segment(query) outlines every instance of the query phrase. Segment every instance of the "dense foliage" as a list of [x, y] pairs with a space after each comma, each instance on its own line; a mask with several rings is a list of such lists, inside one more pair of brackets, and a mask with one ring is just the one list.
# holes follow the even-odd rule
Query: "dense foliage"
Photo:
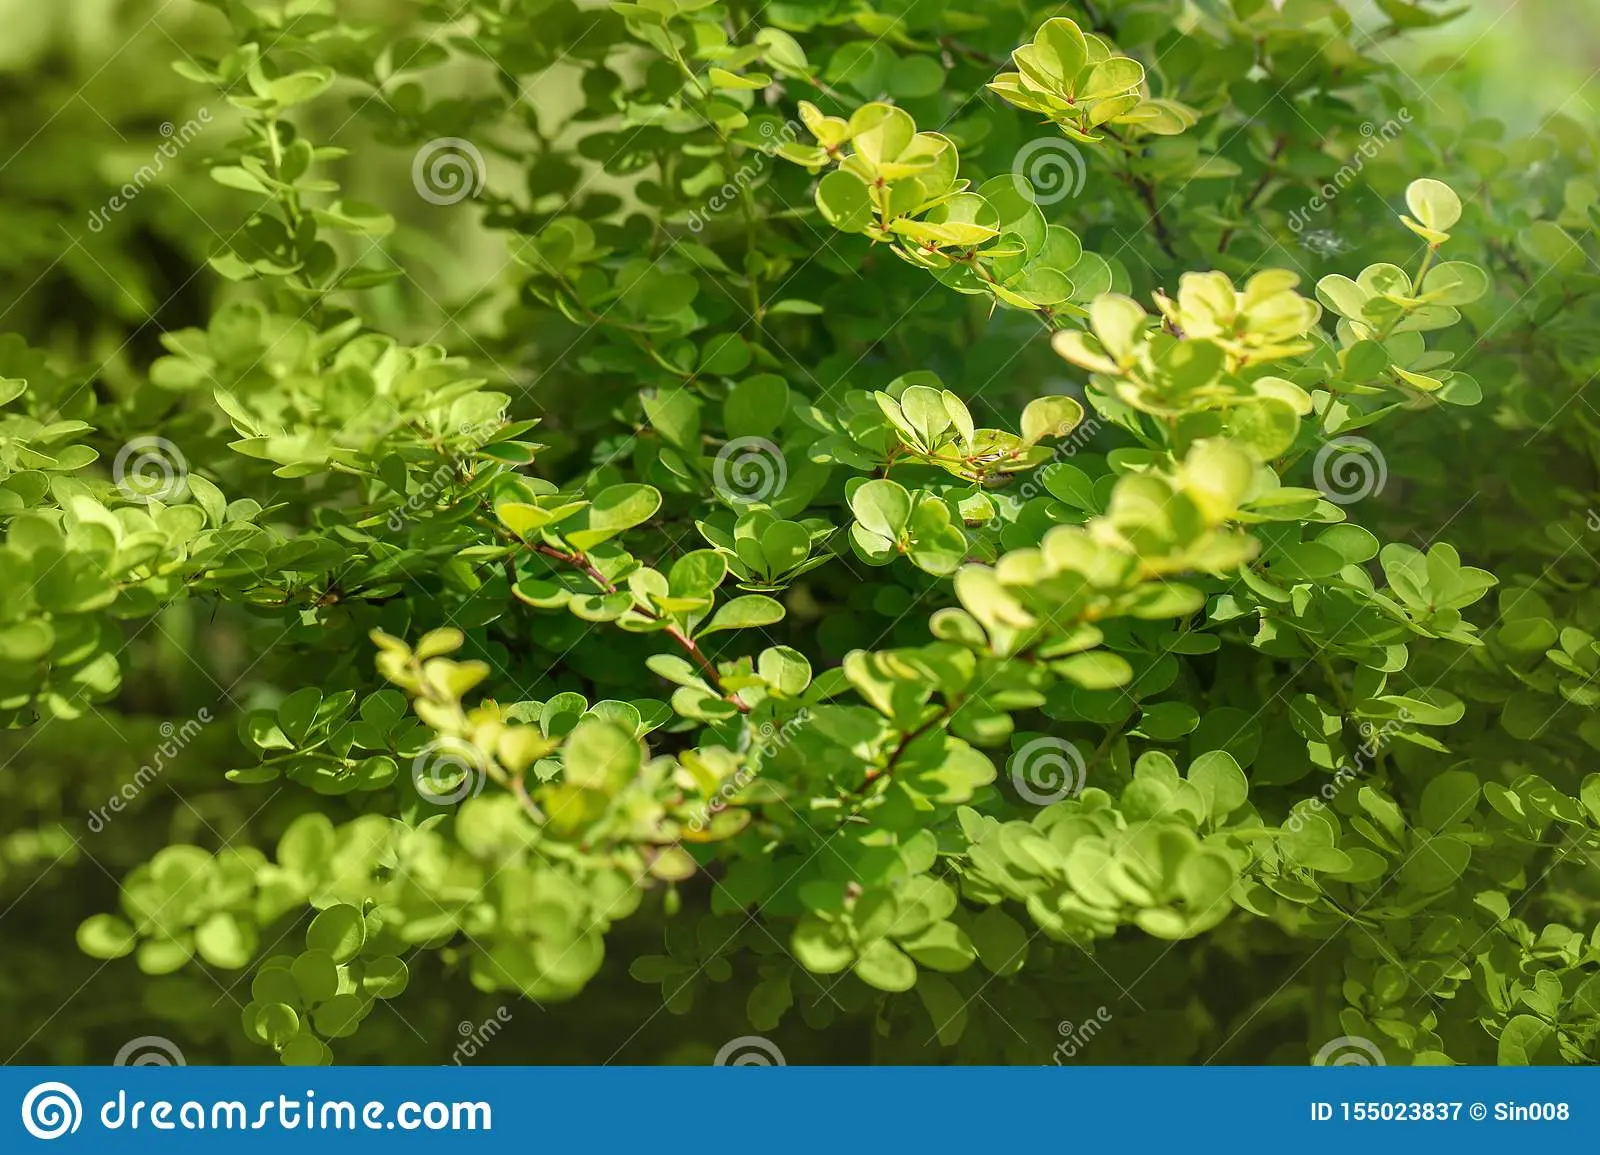
[[1586, 392], [1600, 366], [1595, 125], [1559, 113], [1523, 133], [1440, 75], [1408, 77], [1388, 49], [1451, 18], [1433, 4], [1382, 0], [1361, 28], [1339, 0], [1120, 0], [1037, 6], [977, 0], [454, 0], [431, 4], [209, 0], [136, 48], [177, 71], [146, 84], [126, 61], [86, 88], [69, 60], [51, 83], [7, 96], [6, 147], [53, 158], [4, 194], [9, 287], [0, 355], [0, 707], [15, 730], [0, 788], [0, 1010], [21, 1058], [106, 1061], [130, 1038], [210, 1061], [461, 1061], [587, 1061], [730, 1060], [729, 1047], [797, 1061], [1583, 1063], [1599, 1059], [1600, 603], [1592, 593], [1600, 436]]

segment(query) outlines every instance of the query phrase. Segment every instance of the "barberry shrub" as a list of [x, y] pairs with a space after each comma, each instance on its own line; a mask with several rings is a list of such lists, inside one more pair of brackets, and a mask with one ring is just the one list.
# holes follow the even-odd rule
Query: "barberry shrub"
[[[167, 122], [107, 99], [126, 145], [163, 161], [72, 221], [69, 264], [14, 258], [48, 287], [15, 293], [0, 390], [0, 706], [13, 726], [0, 883], [10, 893], [4, 985], [26, 1056], [100, 1061], [129, 1036], [160, 1036], [196, 1061], [450, 1061], [456, 1025], [496, 1061], [727, 1059], [732, 1048], [844, 1062], [1588, 1062], [1600, 1057], [1598, 601], [1592, 591], [1598, 430], [1586, 391], [1600, 365], [1595, 126], [1561, 114], [1514, 132], [1445, 64], [1418, 81], [1393, 63], [1395, 47], [1452, 18], [1428, 3], [1382, 0], [1363, 28], [1340, 0], [1137, 0], [1037, 6], [946, 0], [473, 0], [340, 6], [329, 0], [212, 0], [163, 43], [181, 81], [159, 87]], [[99, 203], [105, 176], [42, 186], [34, 221]], [[520, 1027], [490, 1044], [470, 1024], [491, 1019]]]

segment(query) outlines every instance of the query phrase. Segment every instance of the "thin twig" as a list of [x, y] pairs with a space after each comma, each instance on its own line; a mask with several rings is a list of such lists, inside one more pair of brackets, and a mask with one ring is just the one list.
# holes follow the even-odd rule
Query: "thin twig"
[[[705, 674], [719, 695], [742, 713], [749, 713], [750, 707], [736, 696], [726, 691], [715, 665], [693, 640], [676, 625], [667, 624], [664, 632], [688, 653]], [[617, 587], [605, 577], [581, 551], [568, 552], [543, 543], [532, 546], [536, 553], [573, 566], [585, 574], [606, 595], [618, 593]], [[651, 609], [635, 602], [633, 610], [651, 621], [662, 622], [662, 616]]]

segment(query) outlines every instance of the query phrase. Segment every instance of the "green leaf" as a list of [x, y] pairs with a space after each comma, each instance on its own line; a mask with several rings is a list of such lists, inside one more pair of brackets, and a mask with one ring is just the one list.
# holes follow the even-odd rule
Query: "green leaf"
[[309, 1006], [332, 997], [339, 989], [339, 973], [333, 957], [326, 950], [310, 949], [296, 957], [290, 967], [290, 972], [299, 991], [302, 1002]]
[[295, 1038], [300, 1029], [300, 1020], [295, 1010], [286, 1004], [278, 1003], [261, 1004], [252, 1003], [243, 1008], [247, 1033], [276, 1048], [282, 1048]]
[[312, 921], [306, 933], [306, 942], [309, 949], [326, 951], [336, 963], [347, 963], [360, 953], [366, 938], [366, 923], [361, 913], [356, 907], [345, 904], [338, 904], [321, 911]]
[[137, 942], [137, 937], [132, 926], [122, 919], [113, 915], [99, 914], [86, 919], [79, 925], [76, 935], [78, 947], [91, 957], [108, 960], [122, 957], [132, 952]]
[[1029, 945], [1027, 932], [1022, 925], [997, 906], [988, 908], [974, 919], [968, 931], [981, 963], [992, 973], [1002, 977], [1019, 973], [1026, 963]]
[[1527, 1066], [1548, 1062], [1550, 1058], [1546, 1054], [1554, 1040], [1555, 1032], [1548, 1024], [1532, 1015], [1515, 1015], [1503, 1028], [1498, 1042], [1497, 1063], [1503, 1066]]
[[698, 637], [722, 630], [753, 628], [774, 624], [784, 618], [783, 606], [772, 598], [763, 595], [749, 594], [731, 600], [718, 608], [709, 622], [697, 631]]
[[835, 974], [850, 965], [855, 956], [846, 930], [842, 924], [826, 922], [818, 918], [809, 916], [801, 919], [792, 936], [791, 945], [795, 958], [809, 971], [815, 974]]
[[335, 75], [331, 69], [317, 68], [289, 74], [267, 83], [265, 95], [280, 106], [286, 107], [310, 101], [320, 95], [332, 85]]
[[873, 479], [859, 486], [850, 497], [851, 512], [864, 529], [893, 541], [899, 538], [909, 525], [912, 509], [911, 497], [904, 487], [888, 479]]
[[317, 1032], [332, 1038], [342, 1038], [354, 1034], [369, 1008], [370, 1003], [354, 994], [338, 994], [318, 1007], [313, 1015], [312, 1023]]
[[709, 598], [726, 577], [728, 564], [722, 555], [712, 549], [689, 551], [674, 562], [668, 578], [669, 589], [674, 597]]
[[1446, 232], [1458, 222], [1462, 209], [1460, 199], [1450, 187], [1437, 180], [1424, 178], [1411, 182], [1406, 191], [1406, 200], [1413, 216], [1426, 228], [1435, 232]]
[[686, 389], [679, 386], [641, 393], [641, 403], [651, 424], [668, 443], [689, 452], [698, 451], [700, 436], [700, 401]]
[[1556, 272], [1570, 272], [1582, 268], [1587, 259], [1583, 249], [1574, 238], [1558, 225], [1549, 221], [1536, 221], [1518, 233], [1518, 246], [1538, 263], [1549, 266]]
[[1035, 51], [1034, 60], [1042, 67], [1044, 76], [1061, 85], [1071, 84], [1083, 69], [1088, 59], [1088, 46], [1084, 34], [1075, 22], [1066, 18], [1054, 18], [1043, 23], [1034, 36], [1033, 45]]
[[1021, 430], [1024, 444], [1032, 445], [1045, 438], [1059, 438], [1067, 436], [1082, 422], [1084, 414], [1083, 406], [1074, 399], [1060, 396], [1047, 396], [1033, 399], [1024, 409], [1021, 421]]
[[258, 938], [254, 923], [232, 912], [217, 912], [200, 924], [195, 931], [196, 952], [208, 964], [224, 969], [241, 969], [249, 964], [257, 948]]
[[793, 697], [799, 697], [812, 682], [812, 667], [803, 653], [791, 647], [780, 646], [767, 649], [760, 654], [757, 664], [757, 671], [760, 677], [781, 693]]
[[640, 484], [620, 484], [604, 489], [593, 498], [591, 504], [574, 523], [578, 528], [562, 532], [564, 539], [577, 549], [586, 551], [624, 531], [648, 521], [661, 506], [661, 493], [652, 486]]
[[277, 720], [283, 734], [297, 747], [305, 742], [322, 699], [321, 691], [314, 687], [305, 687], [291, 694], [280, 703], [277, 712]]
[[1447, 836], [1425, 836], [1419, 839], [1401, 870], [1401, 877], [1406, 884], [1426, 893], [1436, 893], [1453, 886], [1465, 871], [1471, 857], [1471, 848], [1457, 837]]
[[579, 787], [613, 794], [620, 790], [639, 773], [643, 760], [643, 751], [637, 739], [628, 731], [612, 723], [590, 719], [580, 722], [567, 737], [562, 749], [565, 780]]
[[868, 985], [887, 992], [902, 992], [912, 989], [917, 980], [917, 970], [911, 959], [886, 939], [878, 939], [863, 948], [853, 967], [854, 973]]
[[848, 172], [837, 170], [826, 174], [819, 183], [815, 195], [815, 201], [823, 217], [830, 225], [844, 232], [862, 232], [873, 222], [874, 212], [868, 187], [860, 178]]
[[409, 973], [406, 964], [399, 957], [383, 956], [366, 961], [361, 972], [360, 983], [362, 991], [373, 998], [388, 999], [397, 997], [408, 987]]
[[1424, 279], [1421, 288], [1423, 295], [1438, 304], [1456, 306], [1469, 304], [1483, 296], [1489, 286], [1488, 274], [1476, 265], [1462, 261], [1452, 261], [1439, 264], [1430, 270]]
[[738, 75], [713, 66], [708, 73], [712, 86], [719, 89], [742, 90], [758, 90], [768, 87], [772, 82], [771, 77], [759, 73], [746, 76]]
[[781, 423], [787, 413], [789, 390], [783, 378], [774, 374], [761, 374], [736, 383], [730, 390], [724, 405], [724, 424], [729, 438], [764, 437], [772, 433]]
[[1244, 804], [1248, 794], [1248, 783], [1245, 775], [1232, 755], [1225, 751], [1217, 750], [1202, 754], [1191, 763], [1187, 774], [1188, 780], [1197, 786], [1206, 799], [1209, 813], [1213, 821], [1218, 821]]
[[917, 976], [916, 990], [932, 1021], [939, 1043], [944, 1046], [954, 1046], [964, 1034], [968, 1021], [967, 1001], [948, 980], [935, 973], [924, 971]]

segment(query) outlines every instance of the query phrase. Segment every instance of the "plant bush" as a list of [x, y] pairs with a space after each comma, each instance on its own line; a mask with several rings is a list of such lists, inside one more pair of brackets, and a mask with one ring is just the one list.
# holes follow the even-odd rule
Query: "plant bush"
[[[112, 184], [70, 160], [40, 189], [6, 190], [18, 283], [1, 349], [1, 704], [13, 726], [0, 880], [11, 905], [0, 999], [18, 1011], [20, 1055], [100, 1061], [131, 1035], [163, 1035], [194, 1061], [449, 1061], [438, 1041], [481, 1020], [522, 1023], [494, 1061], [707, 1059], [726, 1043], [845, 1062], [1592, 1062], [1600, 1046], [1598, 603], [1591, 589], [1596, 496], [1596, 133], [1560, 113], [1523, 135], [1439, 75], [1413, 81], [1384, 47], [1451, 18], [1426, 4], [1388, 0], [1365, 31], [1338, 0], [1148, 0], [1036, 6], [954, 1], [486, 0], [337, 10], [332, 0], [211, 0], [164, 47], [186, 89], [161, 84], [162, 130], [137, 106], [82, 128], [162, 167]], [[58, 268], [36, 237], [64, 220], [84, 243]]]

